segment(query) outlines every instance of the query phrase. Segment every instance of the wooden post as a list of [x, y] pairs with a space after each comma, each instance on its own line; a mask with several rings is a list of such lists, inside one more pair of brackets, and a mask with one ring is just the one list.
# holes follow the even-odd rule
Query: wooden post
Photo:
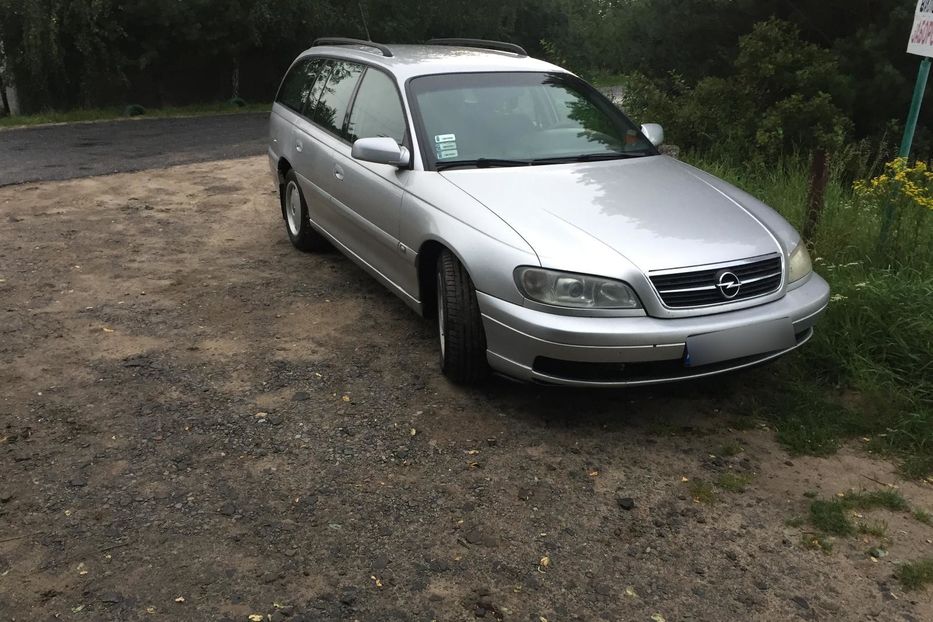
[[825, 193], [829, 179], [828, 158], [825, 148], [816, 148], [813, 153], [810, 174], [810, 184], [807, 203], [806, 217], [802, 234], [803, 238], [809, 245], [811, 242], [825, 206]]

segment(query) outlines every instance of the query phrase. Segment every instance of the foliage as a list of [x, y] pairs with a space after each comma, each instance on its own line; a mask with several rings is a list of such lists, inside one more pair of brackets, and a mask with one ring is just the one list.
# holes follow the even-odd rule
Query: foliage
[[[239, 95], [248, 100], [269, 101], [288, 65], [300, 51], [307, 48], [316, 37], [330, 35], [367, 37], [358, 3], [341, 0], [239, 0], [232, 2], [213, 0], [0, 0], [0, 48], [6, 51], [4, 75], [17, 85], [25, 111], [60, 110], [138, 101], [148, 107], [227, 99]], [[556, 0], [539, 8], [535, 1], [462, 0], [397, 2], [370, 0], [360, 3], [373, 39], [401, 42], [418, 42], [434, 36], [472, 36], [529, 41], [532, 50], [539, 51], [543, 31], [560, 22]]]
[[[827, 204], [813, 242], [814, 268], [830, 283], [833, 293], [828, 312], [821, 318], [810, 342], [797, 354], [786, 357], [773, 366], [753, 372], [758, 389], [747, 398], [749, 410], [774, 422], [779, 440], [794, 452], [823, 455], [833, 452], [847, 439], [859, 439], [871, 451], [898, 457], [903, 474], [921, 478], [933, 474], [933, 304], [933, 275], [929, 254], [924, 262], [893, 270], [877, 260], [876, 249], [881, 223], [876, 207], [869, 208], [856, 201], [848, 176], [853, 169], [872, 177], [872, 157], [866, 150], [851, 150], [852, 163], [837, 158], [827, 192]], [[738, 166], [728, 161], [691, 154], [690, 162], [732, 182], [765, 201], [798, 227], [803, 223], [809, 171], [803, 162], [791, 160], [772, 166]], [[747, 387], [749, 378], [739, 378], [736, 386]]]
[[933, 173], [922, 160], [912, 165], [904, 158], [898, 158], [886, 164], [883, 173], [869, 181], [857, 180], [854, 185], [856, 204], [861, 210], [861, 220], [878, 223], [877, 260], [880, 265], [891, 267], [914, 266], [927, 266], [933, 263]]
[[634, 74], [628, 78], [626, 104], [637, 117], [663, 119], [673, 142], [689, 149], [717, 150], [743, 158], [751, 154], [764, 161], [774, 161], [797, 151], [820, 147], [831, 149], [840, 146], [852, 126], [835, 102], [844, 96], [846, 84], [839, 78], [838, 64], [829, 51], [802, 40], [797, 28], [789, 23], [772, 19], [755, 25], [751, 33], [740, 38], [739, 51], [728, 77], [704, 77], [691, 89], [679, 76], [671, 76], [667, 93], [643, 76]]
[[[818, 3], [777, 0], [413, 0], [409, 2], [326, 0], [184, 0], [0, 0], [0, 67], [5, 83], [16, 83], [25, 113], [139, 103], [149, 108], [242, 97], [249, 101], [270, 101], [287, 64], [318, 35], [367, 36], [367, 30], [375, 40], [410, 43], [438, 36], [471, 36], [516, 41], [533, 53], [587, 76], [630, 76], [629, 112], [640, 120], [655, 120], [668, 126], [668, 136], [688, 147], [713, 147], [740, 162], [753, 153], [762, 159], [824, 143], [836, 144], [845, 132], [877, 140], [898, 133], [916, 72], [916, 59], [904, 53], [904, 40], [912, 19], [912, 6], [902, 0], [828, 0]], [[933, 106], [924, 108], [920, 134], [915, 143], [921, 152], [928, 151]]]
[[[566, 26], [546, 37], [576, 71], [605, 80], [609, 76], [640, 74], [664, 93], [675, 98], [711, 77], [732, 81], [743, 35], [752, 32], [755, 25], [773, 18], [794, 26], [807, 49], [786, 48], [787, 59], [813, 53], [812, 45], [829, 54], [839, 68], [837, 74], [822, 74], [827, 80], [819, 89], [833, 97], [832, 102], [853, 125], [855, 136], [879, 141], [885, 135], [898, 135], [914, 84], [918, 59], [905, 53], [905, 39], [912, 23], [914, 4], [900, 0], [827, 0], [805, 3], [794, 0], [603, 0], [580, 3], [568, 16]], [[933, 107], [924, 108], [915, 145], [920, 153], [929, 153]], [[745, 148], [732, 156], [739, 161], [752, 152], [756, 133], [747, 134]], [[669, 126], [671, 118], [661, 113], [644, 117], [629, 111], [641, 121], [657, 121]], [[701, 88], [709, 94], [720, 90], [714, 82]], [[745, 55], [752, 60], [758, 50], [745, 46]], [[810, 84], [819, 84], [820, 76], [811, 77]], [[718, 134], [722, 125], [714, 125], [714, 139]], [[760, 66], [769, 81], [767, 65]], [[670, 135], [680, 141], [680, 131]]]
[[878, 508], [884, 508], [893, 511], [907, 511], [909, 508], [908, 503], [898, 491], [893, 489], [878, 489], [878, 490], [854, 492], [847, 492], [840, 498], [840, 502], [847, 508], [853, 509], [866, 510]]
[[753, 480], [749, 475], [739, 474], [731, 472], [724, 472], [717, 477], [716, 482], [716, 486], [728, 492], [739, 493], [745, 492], [746, 486]]
[[838, 536], [850, 536], [857, 532], [884, 538], [887, 526], [881, 522], [853, 525], [847, 514], [853, 510], [867, 510], [882, 508], [897, 512], [909, 511], [909, 504], [897, 491], [884, 489], [864, 492], [849, 492], [831, 500], [813, 500], [809, 508], [809, 522], [821, 532]]
[[695, 502], [710, 505], [716, 502], [718, 497], [712, 485], [708, 482], [702, 479], [692, 479], [688, 484], [688, 489], [691, 497]]
[[933, 558], [927, 558], [912, 562], [907, 562], [900, 565], [896, 571], [895, 576], [905, 589], [910, 590], [918, 590], [926, 588], [928, 585], [933, 584]]
[[849, 536], [855, 534], [855, 528], [846, 515], [846, 509], [844, 505], [836, 501], [815, 500], [810, 504], [809, 513], [809, 518], [812, 525], [824, 533], [840, 536]]

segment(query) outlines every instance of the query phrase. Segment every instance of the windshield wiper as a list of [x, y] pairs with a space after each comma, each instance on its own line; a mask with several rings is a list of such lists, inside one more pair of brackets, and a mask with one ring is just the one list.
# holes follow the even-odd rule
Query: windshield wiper
[[499, 167], [528, 166], [532, 164], [532, 160], [517, 160], [493, 158], [479, 158], [475, 159], [438, 162], [436, 166], [436, 171], [441, 171], [453, 168], [464, 167], [486, 168]]
[[634, 158], [652, 155], [649, 151], [639, 151], [637, 152], [596, 153], [590, 154], [584, 154], [572, 156], [563, 156], [535, 159], [530, 162], [534, 165], [573, 162], [589, 162], [610, 160]]

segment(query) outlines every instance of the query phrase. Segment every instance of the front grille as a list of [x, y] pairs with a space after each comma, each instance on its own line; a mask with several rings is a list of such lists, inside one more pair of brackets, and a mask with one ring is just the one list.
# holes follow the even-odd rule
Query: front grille
[[695, 307], [728, 303], [765, 295], [776, 291], [782, 283], [782, 262], [780, 256], [774, 256], [761, 260], [724, 266], [713, 269], [703, 269], [650, 276], [651, 281], [666, 306], [672, 308]]

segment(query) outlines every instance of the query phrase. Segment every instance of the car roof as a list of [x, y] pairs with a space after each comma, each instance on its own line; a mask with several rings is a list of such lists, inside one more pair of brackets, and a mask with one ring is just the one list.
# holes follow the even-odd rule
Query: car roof
[[391, 44], [386, 46], [392, 53], [391, 57], [383, 56], [378, 49], [363, 45], [321, 45], [310, 48], [301, 55], [328, 56], [361, 62], [382, 67], [395, 75], [401, 83], [415, 76], [449, 73], [491, 72], [514, 71], [569, 72], [557, 66], [537, 59], [513, 53], [483, 48], [434, 45]]

